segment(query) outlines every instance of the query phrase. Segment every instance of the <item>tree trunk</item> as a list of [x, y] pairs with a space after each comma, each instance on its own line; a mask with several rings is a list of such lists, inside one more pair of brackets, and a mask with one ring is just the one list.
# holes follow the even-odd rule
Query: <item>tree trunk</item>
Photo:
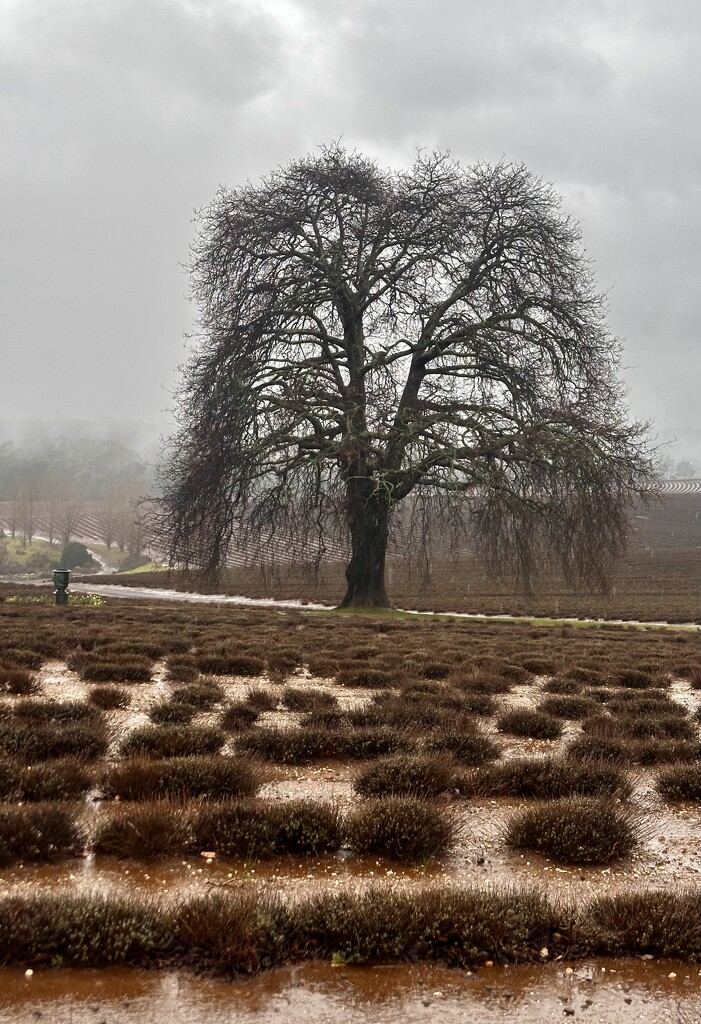
[[385, 565], [389, 528], [389, 505], [385, 496], [374, 493], [374, 482], [370, 480], [351, 480], [348, 485], [348, 521], [352, 545], [352, 556], [345, 572], [348, 586], [346, 594], [339, 607], [390, 607], [385, 587]]

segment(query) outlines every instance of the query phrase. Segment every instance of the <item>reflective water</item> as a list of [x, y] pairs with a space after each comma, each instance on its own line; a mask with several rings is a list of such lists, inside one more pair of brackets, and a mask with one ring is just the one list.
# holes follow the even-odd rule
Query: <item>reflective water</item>
[[643, 1024], [690, 1024], [701, 1021], [701, 978], [698, 965], [669, 961], [626, 960], [580, 963], [569, 967], [559, 964], [479, 970], [476, 974], [414, 964], [369, 968], [338, 967], [317, 963], [285, 968], [233, 984], [178, 972], [148, 972], [132, 970], [48, 970], [26, 978], [23, 971], [0, 970], [0, 1021], [17, 1024], [40, 1021], [63, 1024], [93, 1021], [97, 1024], [163, 1024], [223, 1024], [228, 1021], [249, 1024], [313, 1021], [317, 1024], [418, 1024], [429, 1021], [452, 1022], [541, 1024], [572, 1019], [597, 1024], [633, 1021]]

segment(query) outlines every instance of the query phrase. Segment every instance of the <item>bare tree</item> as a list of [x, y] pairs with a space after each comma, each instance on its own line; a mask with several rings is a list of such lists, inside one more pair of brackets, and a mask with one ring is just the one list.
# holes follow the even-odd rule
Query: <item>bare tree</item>
[[336, 145], [276, 172], [258, 186], [221, 191], [201, 215], [191, 263], [193, 297], [199, 303], [201, 335], [184, 372], [177, 397], [181, 428], [168, 447], [150, 525], [172, 562], [214, 578], [221, 572], [232, 542], [285, 540], [291, 551], [304, 551], [314, 536], [323, 543], [344, 535], [352, 545], [343, 606], [387, 605], [384, 576], [388, 540], [400, 522], [395, 512], [410, 494], [412, 515], [462, 525], [469, 515], [486, 551], [496, 562], [513, 564], [527, 585], [543, 558], [556, 558], [572, 579], [604, 584], [611, 561], [622, 550], [628, 530], [627, 506], [653, 485], [654, 473], [643, 424], [628, 424], [617, 369], [619, 345], [606, 327], [604, 301], [596, 292], [575, 224], [563, 213], [554, 191], [523, 168], [505, 163], [464, 168], [442, 153], [420, 154], [408, 173], [383, 172], [373, 163]]

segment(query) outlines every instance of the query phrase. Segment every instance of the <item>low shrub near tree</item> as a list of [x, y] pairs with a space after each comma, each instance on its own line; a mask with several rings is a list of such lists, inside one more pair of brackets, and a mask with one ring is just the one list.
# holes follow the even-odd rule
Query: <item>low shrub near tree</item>
[[606, 864], [626, 857], [637, 847], [640, 837], [640, 826], [633, 813], [604, 799], [573, 797], [545, 803], [514, 813], [506, 825], [504, 836], [507, 845], [517, 849], [530, 849], [565, 863]]

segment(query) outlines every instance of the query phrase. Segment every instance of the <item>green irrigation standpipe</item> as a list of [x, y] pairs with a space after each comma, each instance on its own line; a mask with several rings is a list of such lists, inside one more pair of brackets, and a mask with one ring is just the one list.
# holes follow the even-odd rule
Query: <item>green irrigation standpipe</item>
[[56, 569], [53, 572], [53, 579], [55, 588], [54, 593], [56, 605], [68, 605], [68, 586], [70, 578], [70, 570]]

